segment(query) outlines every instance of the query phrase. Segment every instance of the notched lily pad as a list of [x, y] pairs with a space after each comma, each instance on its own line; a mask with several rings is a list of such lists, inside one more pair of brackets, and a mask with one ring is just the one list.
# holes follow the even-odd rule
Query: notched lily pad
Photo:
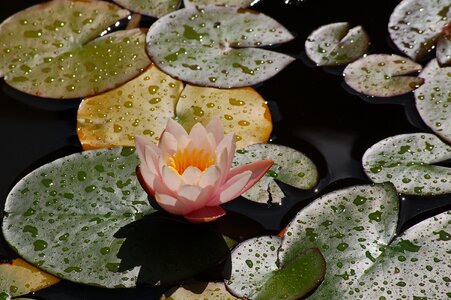
[[16, 259], [9, 263], [4, 263], [0, 264], [0, 299], [4, 299], [3, 297], [24, 295], [32, 292], [37, 291], [58, 283], [60, 279], [47, 273], [46, 273], [31, 265], [21, 259]]
[[174, 288], [164, 293], [164, 295], [159, 299], [164, 300], [197, 300], [206, 299], [229, 300], [239, 300], [228, 292], [223, 282], [209, 282], [207, 283], [189, 284]]
[[419, 76], [425, 80], [425, 83], [414, 92], [416, 102], [416, 106], [420, 115], [423, 120], [436, 134], [451, 143], [451, 107], [450, 103], [451, 95], [451, 67], [440, 67], [436, 60], [432, 60], [422, 71]]
[[322, 26], [311, 33], [305, 43], [305, 48], [307, 56], [319, 66], [337, 66], [347, 64], [355, 60], [365, 54], [368, 49], [370, 42], [369, 37], [362, 27], [358, 26], [351, 29], [349, 23], [345, 22], [340, 22]]
[[184, 6], [187, 7], [203, 6], [212, 5], [235, 6], [242, 7], [247, 7], [251, 5], [255, 4], [261, 0], [184, 0]]
[[[394, 10], [390, 18], [388, 26], [390, 37], [398, 48], [408, 56], [415, 60], [420, 59], [433, 49], [437, 41], [441, 36], [446, 35], [446, 27], [451, 17], [450, 0], [437, 0], [433, 1], [413, 0], [403, 0]], [[449, 62], [449, 56], [444, 62]]]
[[403, 299], [446, 299], [450, 297], [451, 252], [451, 211], [447, 211], [424, 221], [409, 229], [394, 240], [377, 260], [372, 268], [349, 288], [355, 292], [355, 298], [374, 299], [388, 299], [394, 295], [398, 298]]
[[313, 188], [318, 183], [318, 172], [316, 167], [312, 161], [301, 152], [285, 146], [273, 144], [254, 144], [236, 152], [233, 164], [235, 166], [249, 163], [256, 160], [267, 159], [273, 160], [274, 164], [264, 177], [255, 185], [242, 196], [250, 200], [261, 203], [280, 203], [285, 196], [283, 192], [275, 182], [277, 180], [300, 189], [308, 190]]
[[377, 54], [373, 54], [360, 59], [348, 65], [344, 71], [344, 78], [346, 83], [355, 90], [369, 96], [388, 97], [405, 94], [419, 87], [424, 81], [422, 78], [414, 76], [406, 76], [410, 74], [417, 72], [421, 70], [421, 65], [414, 62], [409, 59], [397, 55]]
[[282, 265], [292, 260], [301, 252], [316, 246], [320, 249], [327, 263], [327, 271], [323, 282], [309, 299], [342, 299], [348, 296], [347, 292], [349, 285], [363, 275], [365, 271], [382, 252], [383, 246], [389, 243], [395, 234], [398, 214], [398, 200], [396, 191], [391, 184], [380, 184], [376, 185], [369, 185], [355, 186], [327, 194], [316, 200], [299, 212], [286, 229], [279, 252], [279, 260]]
[[147, 51], [154, 63], [166, 73], [181, 80], [199, 85], [226, 88], [248, 86], [261, 82], [273, 76], [295, 59], [292, 57], [267, 50], [255, 48], [289, 41], [294, 38], [282, 25], [264, 14], [245, 9], [232, 7], [208, 6], [203, 8], [185, 8], [165, 16], [157, 21], [150, 27], [147, 37]]
[[191, 130], [195, 123], [200, 122], [205, 126], [215, 117], [219, 117], [222, 121], [226, 133], [232, 132], [236, 133], [237, 147], [242, 148], [254, 143], [266, 143], [269, 139], [272, 129], [271, 115], [269, 109], [261, 95], [251, 88], [225, 89], [207, 88], [190, 85], [186, 85], [177, 104], [176, 111], [177, 119], [187, 130]]
[[127, 31], [122, 31], [95, 39], [99, 35], [114, 23], [127, 16], [129, 12], [109, 3], [100, 1], [56, 0], [31, 7], [14, 15], [3, 22], [0, 26], [0, 73], [9, 85], [29, 94], [50, 98], [76, 98], [98, 93], [116, 86], [138, 75], [150, 62], [146, 54], [144, 45], [145, 33], [139, 30]]
[[134, 146], [134, 137], [138, 135], [148, 136], [157, 142], [165, 127], [169, 118], [175, 118], [175, 106], [183, 88], [183, 83], [163, 73], [156, 67], [152, 65], [141, 75], [118, 88], [94, 97], [84, 99], [79, 106], [77, 118], [77, 132], [84, 149], [105, 148], [117, 146]]
[[362, 161], [365, 172], [373, 182], [384, 182], [389, 181], [394, 184], [398, 192], [405, 194], [420, 195], [434, 195], [451, 193], [451, 168], [433, 165], [433, 164], [451, 159], [451, 146], [444, 143], [437, 137], [433, 134], [419, 133], [412, 134], [403, 134], [387, 138], [377, 143], [367, 150], [363, 156]]
[[231, 277], [226, 282], [227, 288], [237, 297], [249, 299], [297, 299], [301, 298], [320, 284], [324, 276], [326, 269], [326, 264], [323, 257], [318, 249], [311, 249], [300, 253], [290, 261], [282, 264], [278, 263], [278, 251], [281, 244], [281, 238], [273, 236], [263, 236], [246, 241], [238, 245], [233, 251], [231, 255]]
[[135, 285], [139, 267], [117, 272], [121, 261], [117, 256], [124, 240], [114, 237], [115, 232], [124, 226], [154, 211], [149, 205], [146, 194], [140, 187], [135, 175], [135, 168], [139, 160], [134, 153], [134, 148], [117, 148], [110, 150], [98, 150], [79, 153], [58, 159], [35, 170], [18, 182], [8, 196], [5, 205], [5, 216], [2, 229], [5, 239], [22, 257], [46, 271], [71, 281], [107, 287], [131, 287]]
[[116, 3], [132, 11], [145, 15], [156, 17], [161, 17], [178, 9], [181, 4], [181, 0], [112, 0]]

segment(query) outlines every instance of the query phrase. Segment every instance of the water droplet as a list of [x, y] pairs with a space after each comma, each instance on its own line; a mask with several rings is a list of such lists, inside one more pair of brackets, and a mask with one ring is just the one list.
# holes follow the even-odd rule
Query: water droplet
[[37, 240], [33, 243], [34, 247], [35, 252], [36, 251], [40, 251], [44, 250], [48, 247], [48, 243], [45, 241], [41, 240]]

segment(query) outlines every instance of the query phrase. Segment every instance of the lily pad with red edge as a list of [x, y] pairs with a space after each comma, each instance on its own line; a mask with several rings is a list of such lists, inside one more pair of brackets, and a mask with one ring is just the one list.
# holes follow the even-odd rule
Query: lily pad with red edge
[[222, 88], [227, 88], [247, 86], [259, 83], [274, 76], [295, 59], [287, 55], [259, 48], [266, 46], [283, 43], [293, 39], [292, 34], [280, 24], [271, 18], [261, 13], [246, 9], [233, 7], [208, 6], [201, 8], [185, 8], [165, 16], [156, 21], [150, 28], [147, 37], [147, 52], [155, 64], [166, 73], [181, 80], [198, 85]]
[[[446, 34], [445, 29], [451, 17], [450, 0], [422, 1], [424, 0], [403, 0], [394, 10], [390, 17], [388, 28], [391, 38], [395, 44], [401, 51], [414, 60], [418, 60], [425, 56], [428, 52], [432, 50], [438, 41]], [[449, 57], [442, 62], [449, 63]]]
[[149, 16], [156, 17], [161, 17], [165, 15], [178, 9], [181, 4], [181, 0], [112, 0], [116, 3], [134, 12]]
[[[59, 282], [60, 279], [43, 271], [19, 258], [14, 260], [10, 263], [0, 263], [0, 299], [2, 299], [2, 293], [6, 295], [6, 297], [15, 297], [23, 295], [46, 288]], [[30, 227], [25, 228], [33, 234], [34, 230]]]
[[422, 221], [395, 238], [385, 250], [383, 254], [376, 260], [371, 268], [349, 286], [349, 291], [353, 291], [356, 298], [371, 299], [381, 299], [381, 297], [388, 299], [394, 295], [401, 299], [446, 299], [450, 297], [450, 293], [451, 255], [450, 251], [451, 247], [451, 211], [447, 211]]
[[195, 123], [199, 122], [206, 126], [214, 117], [219, 117], [223, 123], [225, 133], [234, 132], [236, 136], [237, 148], [243, 148], [249, 145], [257, 143], [264, 143], [268, 141], [273, 127], [271, 119], [271, 115], [268, 107], [261, 95], [252, 88], [225, 89], [207, 88], [190, 85], [186, 85], [181, 95], [176, 107], [176, 112], [177, 120], [189, 132]]
[[437, 195], [451, 193], [451, 168], [435, 164], [451, 159], [451, 146], [444, 143], [436, 136], [432, 134], [420, 133], [414, 133], [412, 134], [403, 134], [387, 138], [370, 147], [363, 156], [362, 161], [365, 172], [372, 181], [377, 182], [384, 182], [389, 181], [393, 183], [399, 193], [413, 195]]
[[419, 76], [425, 80], [425, 83], [414, 92], [417, 110], [425, 123], [438, 135], [445, 140], [451, 143], [451, 109], [450, 100], [451, 94], [450, 90], [451, 84], [451, 67], [440, 67], [437, 60], [432, 60], [422, 71]]
[[147, 70], [138, 77], [115, 89], [96, 96], [83, 99], [79, 107], [77, 117], [77, 133], [84, 150], [120, 146], [135, 146], [134, 137], [140, 135], [150, 137], [156, 144], [165, 127], [168, 119], [175, 117], [175, 106], [183, 89], [183, 83], [170, 77], [162, 72], [152, 64]]
[[199, 283], [189, 284], [183, 285], [179, 287], [173, 288], [164, 293], [160, 299], [161, 300], [186, 300], [207, 299], [230, 300], [239, 300], [228, 292], [223, 282], [209, 282], [207, 283]]
[[356, 91], [369, 96], [386, 97], [390, 97], [407, 93], [419, 87], [424, 81], [422, 78], [410, 75], [420, 71], [422, 67], [409, 59], [397, 55], [377, 54], [373, 54], [360, 59], [348, 65], [345, 69], [343, 75], [346, 83]]
[[110, 26], [129, 15], [128, 11], [110, 3], [99, 1], [55, 0], [42, 4], [33, 6], [10, 17], [0, 25], [0, 73], [8, 84], [26, 93], [47, 98], [76, 98], [98, 93], [116, 86], [138, 75], [150, 62], [145, 52], [144, 43], [144, 33], [138, 30], [118, 32], [95, 39]]
[[259, 180], [252, 188], [242, 195], [245, 198], [258, 203], [280, 203], [285, 196], [283, 192], [274, 180], [276, 180], [297, 188], [306, 190], [311, 189], [318, 183], [318, 172], [314, 163], [304, 154], [294, 149], [285, 146], [273, 144], [254, 144], [238, 151], [235, 155], [233, 165], [236, 166], [245, 164], [256, 160], [265, 159], [273, 160], [274, 164], [264, 177]]
[[139, 273], [139, 267], [118, 271], [122, 260], [116, 257], [125, 239], [113, 236], [120, 228], [155, 211], [149, 205], [146, 194], [138, 184], [135, 174], [135, 168], [139, 160], [133, 148], [116, 148], [109, 150], [97, 150], [78, 153], [58, 159], [35, 170], [19, 181], [7, 197], [2, 228], [5, 239], [19, 255], [31, 263], [38, 266], [45, 271], [70, 281], [107, 287], [134, 287]]
[[300, 253], [290, 261], [280, 264], [278, 261], [278, 251], [281, 245], [281, 238], [273, 236], [264, 236], [248, 240], [240, 244], [232, 251], [231, 258], [231, 272], [230, 278], [225, 281], [228, 290], [234, 295], [240, 298], [253, 299], [299, 299], [311, 291], [319, 285], [323, 279], [326, 269], [326, 263], [321, 253], [318, 249], [310, 249]]
[[367, 34], [361, 26], [357, 26], [350, 29], [349, 23], [345, 22], [340, 22], [322, 26], [311, 33], [305, 43], [305, 48], [307, 56], [319, 66], [337, 66], [347, 64], [357, 59], [365, 54], [370, 44], [369, 36]]
[[260, 1], [261, 0], [184, 0], [184, 6], [187, 7], [203, 6], [212, 5], [235, 6], [242, 7], [247, 7], [251, 5], [253, 5]]
[[321, 250], [327, 264], [326, 274], [323, 282], [308, 299], [342, 299], [348, 296], [349, 285], [356, 280], [372, 267], [374, 259], [383, 253], [384, 246], [388, 245], [395, 235], [397, 225], [399, 209], [398, 197], [395, 188], [390, 184], [378, 184], [376, 185], [368, 185], [354, 186], [329, 193], [315, 200], [299, 212], [286, 228], [278, 254], [279, 263], [283, 265], [293, 260], [300, 253], [308, 249], [316, 247]]

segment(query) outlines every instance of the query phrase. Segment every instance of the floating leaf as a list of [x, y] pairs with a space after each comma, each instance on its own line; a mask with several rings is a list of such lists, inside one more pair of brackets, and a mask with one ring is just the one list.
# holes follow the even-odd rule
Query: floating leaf
[[209, 6], [201, 9], [193, 8], [186, 8], [167, 15], [154, 23], [149, 30], [147, 37], [147, 50], [154, 63], [166, 73], [181, 80], [200, 85], [227, 88], [253, 85], [272, 77], [287, 65], [294, 60], [292, 57], [263, 49], [253, 48], [286, 42], [294, 37], [280, 24], [266, 15], [246, 9], [230, 7]]
[[250, 200], [261, 203], [266, 203], [270, 201], [273, 203], [280, 203], [285, 196], [274, 180], [277, 180], [300, 189], [311, 189], [318, 183], [318, 172], [316, 167], [310, 159], [302, 153], [286, 146], [271, 144], [254, 144], [237, 151], [234, 160], [234, 165], [242, 165], [256, 160], [265, 159], [273, 160], [274, 164], [265, 176], [255, 185], [242, 196]]
[[181, 0], [122, 0], [112, 0], [122, 6], [132, 11], [145, 15], [156, 17], [161, 17], [165, 15], [178, 9], [181, 4]]
[[340, 22], [322, 26], [311, 33], [307, 39], [305, 45], [306, 55], [319, 66], [335, 66], [347, 64], [355, 60], [365, 54], [370, 44], [369, 38], [367, 34], [360, 25], [351, 29], [349, 23], [345, 22]]
[[203, 6], [212, 5], [221, 5], [230, 6], [247, 7], [260, 1], [258, 0], [184, 0], [184, 6], [187, 7]]
[[237, 147], [242, 148], [248, 145], [258, 143], [264, 143], [268, 141], [272, 130], [272, 125], [270, 111], [263, 98], [253, 88], [226, 89], [206, 88], [186, 85], [180, 98], [176, 108], [177, 119], [187, 130], [191, 130], [195, 123], [199, 122], [206, 126], [214, 117], [218, 117], [223, 121], [225, 133], [236, 132]]
[[449, 142], [451, 142], [451, 105], [449, 105], [451, 94], [450, 88], [451, 84], [451, 67], [446, 67], [440, 68], [436, 60], [432, 60], [422, 71], [419, 76], [425, 79], [425, 83], [414, 92], [416, 102], [416, 106], [421, 117], [428, 126], [438, 135]]
[[391, 38], [397, 47], [408, 56], [415, 60], [421, 59], [425, 55], [433, 48], [448, 22], [451, 17], [450, 0], [422, 1], [424, 0], [403, 0], [394, 10], [390, 18], [388, 27]]
[[18, 296], [27, 294], [50, 286], [58, 283], [60, 279], [44, 272], [22, 260], [23, 259], [14, 259], [11, 264], [7, 263], [0, 264], [0, 300], [5, 293], [4, 297], [13, 296]]
[[395, 234], [398, 214], [398, 202], [397, 193], [391, 185], [387, 184], [355, 186], [327, 194], [316, 200], [299, 212], [286, 229], [279, 254], [279, 260], [281, 264], [291, 261], [301, 252], [313, 247], [318, 247], [324, 256], [327, 263], [327, 269], [325, 279], [319, 287], [311, 297], [313, 299], [342, 299], [350, 283], [362, 276], [365, 270], [371, 266], [374, 259], [382, 253], [382, 246], [388, 244]]
[[128, 287], [134, 286], [140, 267], [132, 268], [122, 272], [117, 272], [120, 262], [117, 254], [124, 240], [113, 237], [117, 230], [154, 210], [148, 205], [147, 195], [140, 187], [135, 175], [135, 170], [138, 160], [133, 148], [116, 148], [111, 150], [98, 150], [74, 154], [54, 161], [37, 169], [22, 179], [9, 194], [5, 206], [6, 216], [3, 221], [3, 232], [6, 240], [22, 257], [43, 269], [62, 278], [72, 281], [109, 287], [123, 286]]
[[298, 299], [303, 296], [320, 284], [324, 276], [326, 269], [325, 261], [318, 249], [310, 249], [304, 252], [299, 252], [292, 260], [278, 265], [278, 251], [281, 244], [281, 239], [273, 236], [264, 236], [245, 241], [237, 246], [233, 251], [231, 255], [231, 278], [225, 281], [228, 289], [235, 295], [241, 298], [252, 299]]
[[97, 93], [113, 87], [136, 76], [149, 64], [144, 45], [145, 34], [138, 29], [131, 31], [122, 31], [93, 40], [112, 24], [127, 16], [129, 12], [109, 3], [98, 1], [81, 1], [56, 0], [31, 7], [12, 16], [0, 25], [0, 76], [4, 76], [7, 83], [20, 90], [34, 95], [51, 98], [75, 98]]
[[382, 97], [388, 97], [405, 94], [413, 90], [423, 83], [423, 79], [418, 77], [405, 75], [421, 70], [421, 65], [403, 57], [397, 55], [377, 54], [373, 54], [360, 59], [348, 65], [344, 71], [344, 78], [347, 84], [357, 91], [366, 95]]
[[424, 221], [409, 229], [394, 240], [385, 250], [372, 267], [348, 289], [355, 291], [354, 298], [377, 299], [388, 299], [394, 295], [400, 299], [446, 299], [450, 297], [451, 254], [449, 250], [451, 249], [451, 211], [447, 211]]
[[137, 135], [150, 136], [156, 143], [167, 124], [167, 118], [175, 118], [175, 106], [183, 88], [183, 83], [170, 77], [158, 70], [158, 68], [152, 65], [141, 75], [118, 88], [94, 97], [84, 99], [80, 105], [77, 116], [78, 124], [77, 129], [79, 138], [84, 149], [103, 148], [118, 146], [134, 146], [134, 137]]
[[210, 282], [208, 283], [204, 283], [184, 285], [170, 290], [164, 294], [161, 298], [161, 300], [200, 300], [204, 299], [233, 300], [239, 300], [235, 297], [226, 290], [224, 283], [214, 282]]
[[451, 168], [432, 165], [439, 162], [451, 159], [451, 146], [445, 144], [433, 134], [416, 133], [414, 134], [404, 134], [390, 137], [379, 142], [374, 145], [365, 152], [362, 159], [364, 170], [373, 182], [384, 182], [389, 181], [393, 183], [399, 193], [417, 195], [434, 195], [451, 193]]

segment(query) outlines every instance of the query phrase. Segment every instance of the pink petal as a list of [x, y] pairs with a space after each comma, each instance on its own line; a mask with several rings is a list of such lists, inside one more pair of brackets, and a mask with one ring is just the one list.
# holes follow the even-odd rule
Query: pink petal
[[221, 173], [221, 176], [218, 182], [219, 185], [222, 185], [226, 180], [228, 176], [230, 169], [230, 165], [228, 165], [229, 157], [227, 149], [223, 149], [221, 153], [217, 154], [216, 161], [217, 159], [216, 165], [219, 169]]
[[207, 130], [203, 127], [201, 123], [196, 123], [192, 128], [189, 134], [189, 138], [191, 139], [191, 145], [195, 148], [199, 149], [203, 149], [205, 151], [211, 151], [208, 146], [209, 146], [207, 136]]
[[163, 153], [166, 155], [171, 156], [178, 151], [178, 141], [174, 135], [169, 132], [164, 131], [162, 135], [159, 142], [158, 147], [161, 151]]
[[[149, 171], [153, 173], [157, 176], [160, 176], [159, 161], [159, 149], [152, 143], [153, 147], [148, 144], [145, 146], [144, 153], [144, 165]], [[143, 161], [141, 158], [141, 163], [143, 163]]]
[[236, 167], [231, 170], [230, 169], [229, 177], [236, 176], [236, 175], [246, 171], [247, 170], [251, 171], [252, 175], [247, 184], [243, 189], [240, 194], [242, 194], [252, 187], [256, 183], [261, 179], [271, 167], [272, 166], [274, 162], [271, 160], [260, 160], [254, 162]]
[[176, 121], [172, 119], [169, 119], [166, 126], [165, 131], [166, 133], [166, 131], [170, 133], [171, 133], [178, 141], [181, 136], [186, 136], [188, 135], [185, 129]]
[[175, 192], [179, 189], [183, 182], [181, 177], [173, 168], [165, 166], [163, 166], [162, 171], [162, 180], [165, 185], [171, 190]]
[[184, 204], [184, 203], [173, 197], [169, 195], [157, 193], [155, 195], [155, 199], [162, 209], [172, 214], [179, 215], [184, 215], [189, 212], [187, 208]]
[[188, 203], [193, 203], [193, 207], [194, 205], [194, 203], [198, 201], [199, 197], [201, 194], [202, 193], [202, 189], [198, 186], [188, 185], [184, 185], [178, 190], [178, 194], [179, 196], [184, 198], [190, 202]]
[[230, 168], [235, 154], [236, 143], [235, 138], [235, 134], [233, 133], [228, 133], [224, 138], [218, 145], [216, 148], [216, 154], [218, 155], [222, 153], [224, 149], [227, 149], [228, 158], [227, 161], [227, 167]]
[[241, 195], [241, 192], [247, 184], [252, 175], [251, 171], [247, 170], [230, 178], [219, 190], [219, 195], [209, 201], [207, 205], [210, 206], [216, 206], [227, 202]]
[[185, 170], [181, 176], [184, 183], [184, 184], [189, 185], [197, 185], [202, 175], [202, 171], [200, 171], [197, 167], [189, 166], [189, 167], [185, 169]]
[[151, 173], [145, 168], [140, 168], [142, 167], [138, 166], [136, 171], [138, 180], [141, 185], [148, 195], [154, 196], [155, 195], [154, 182], [155, 176]]
[[208, 168], [202, 173], [198, 184], [202, 188], [204, 188], [208, 186], [216, 186], [217, 183], [221, 176], [221, 172], [217, 166], [213, 165]]
[[224, 136], [224, 132], [223, 125], [221, 121], [218, 117], [214, 117], [209, 123], [206, 127], [207, 131], [213, 134], [214, 135], [216, 144], [219, 144], [222, 139], [223, 141]]
[[204, 207], [198, 210], [192, 212], [184, 216], [188, 221], [195, 223], [201, 223], [213, 221], [225, 215], [226, 213], [224, 209], [223, 209], [219, 206], [216, 206], [212, 207]]
[[189, 209], [188, 213], [199, 209], [205, 206], [212, 197], [213, 187], [200, 188], [199, 186], [190, 186], [186, 185], [181, 187], [178, 192], [177, 198], [184, 203], [187, 208]]
[[135, 136], [135, 146], [137, 154], [141, 161], [145, 161], [144, 150], [146, 145], [148, 141], [145, 137], [141, 136]]

